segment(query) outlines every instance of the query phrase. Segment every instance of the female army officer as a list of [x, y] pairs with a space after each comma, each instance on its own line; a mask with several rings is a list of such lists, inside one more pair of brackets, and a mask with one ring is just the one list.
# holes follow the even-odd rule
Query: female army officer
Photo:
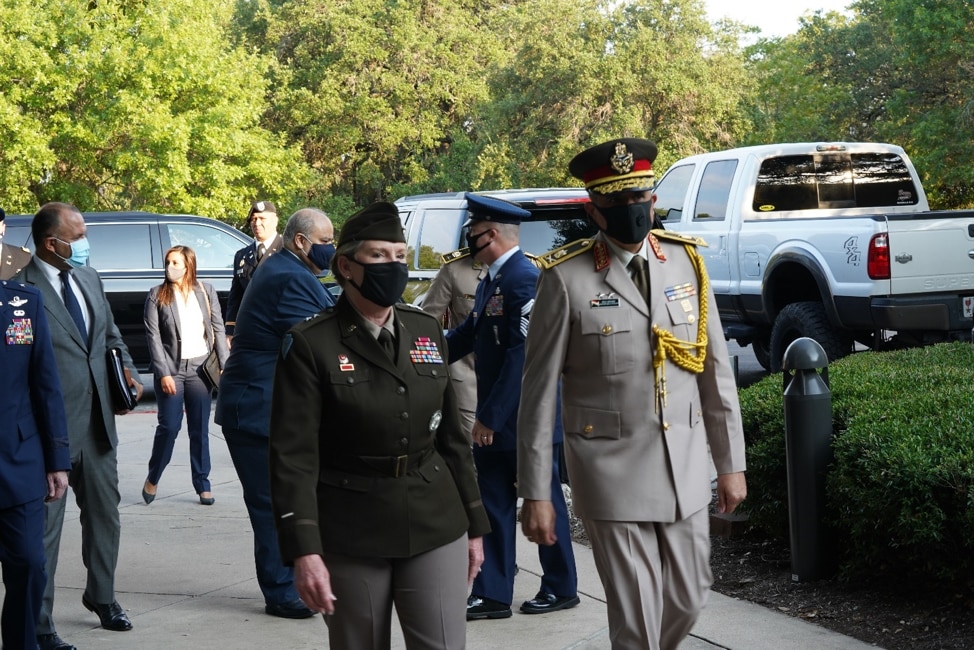
[[344, 291], [336, 305], [295, 326], [284, 339], [275, 374], [270, 437], [271, 490], [282, 555], [285, 563], [293, 563], [298, 594], [310, 608], [327, 614], [330, 648], [389, 648], [392, 605], [396, 606], [408, 648], [464, 648], [466, 591], [484, 558], [480, 537], [490, 531], [477, 487], [468, 440], [461, 427], [444, 356], [445, 346], [438, 320], [416, 309], [397, 303], [407, 281], [406, 248], [397, 207], [380, 201], [353, 215], [342, 228], [332, 269]]

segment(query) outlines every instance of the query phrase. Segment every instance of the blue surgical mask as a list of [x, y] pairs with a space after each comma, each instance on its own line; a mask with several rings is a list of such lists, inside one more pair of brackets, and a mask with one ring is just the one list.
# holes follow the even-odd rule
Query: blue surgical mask
[[312, 244], [307, 254], [309, 259], [320, 269], [325, 272], [329, 270], [331, 262], [336, 250], [333, 244], [330, 243], [326, 244]]
[[56, 237], [55, 238], [57, 241], [69, 245], [71, 249], [71, 256], [67, 258], [59, 257], [74, 268], [80, 268], [86, 265], [89, 258], [90, 246], [86, 236], [73, 242], [67, 242]]

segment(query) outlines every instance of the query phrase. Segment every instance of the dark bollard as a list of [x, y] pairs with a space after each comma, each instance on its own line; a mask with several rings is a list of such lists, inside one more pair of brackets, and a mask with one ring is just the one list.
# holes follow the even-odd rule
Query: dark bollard
[[[783, 362], [785, 431], [788, 485], [792, 582], [809, 581], [828, 577], [836, 571], [835, 555], [830, 534], [824, 522], [826, 495], [826, 479], [828, 468], [834, 458], [831, 446], [832, 426], [831, 396], [828, 384], [828, 361], [826, 353], [818, 342], [808, 337], [795, 340], [785, 351]], [[822, 376], [816, 371], [823, 368]]]

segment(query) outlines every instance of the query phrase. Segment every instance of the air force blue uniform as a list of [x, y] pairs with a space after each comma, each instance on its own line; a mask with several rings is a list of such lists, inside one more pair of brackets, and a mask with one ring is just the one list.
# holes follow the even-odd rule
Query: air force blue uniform
[[44, 545], [45, 510], [43, 502], [48, 492], [46, 473], [71, 470], [66, 417], [59, 376], [46, 315], [40, 292], [35, 288], [14, 282], [0, 281], [0, 324], [4, 329], [4, 343], [0, 350], [0, 411], [5, 416], [0, 427], [0, 551], [6, 595], [2, 613], [2, 644], [5, 649], [35, 647], [35, 624], [40, 609], [46, 581]]
[[293, 570], [282, 563], [271, 503], [269, 468], [269, 433], [274, 371], [284, 334], [295, 324], [334, 304], [334, 300], [311, 270], [292, 252], [286, 249], [268, 258], [258, 268], [244, 296], [229, 357], [221, 379], [214, 421], [222, 426], [226, 442], [243, 488], [244, 497], [255, 536], [255, 560], [258, 581], [267, 605], [279, 605], [299, 599], [293, 583]]
[[[472, 594], [509, 605], [512, 601], [516, 558], [516, 538], [517, 424], [524, 356], [524, 346], [539, 270], [518, 248], [498, 259], [478, 287], [473, 310], [465, 321], [447, 334], [450, 362], [474, 352], [478, 394], [476, 419], [495, 432], [490, 446], [475, 446], [473, 451], [482, 498], [487, 511], [492, 531], [483, 539], [485, 560], [472, 588]], [[554, 446], [551, 497], [555, 510], [558, 541], [552, 546], [539, 546], [539, 556], [543, 571], [541, 590], [559, 597], [575, 597], [577, 590], [577, 579], [568, 514], [560, 483], [558, 463], [563, 435], [559, 416], [553, 440]], [[501, 262], [499, 270], [492, 268]]]

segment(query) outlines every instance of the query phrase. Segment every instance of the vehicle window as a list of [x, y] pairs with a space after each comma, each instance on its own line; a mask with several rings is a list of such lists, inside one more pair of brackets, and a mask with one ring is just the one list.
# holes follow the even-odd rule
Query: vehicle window
[[784, 156], [767, 159], [762, 163], [758, 176], [753, 203], [753, 210], [762, 212], [815, 209], [818, 205], [814, 161], [811, 155], [800, 155], [796, 156]]
[[137, 223], [115, 224], [107, 223], [105, 224], [87, 224], [87, 235], [90, 245], [89, 265], [100, 271], [143, 269], [152, 269], [153, 265], [150, 226], [148, 223]]
[[3, 242], [16, 247], [27, 247], [33, 252], [34, 248], [31, 236], [31, 229], [29, 225], [14, 227], [8, 224], [3, 237]]
[[576, 240], [592, 237], [597, 231], [594, 225], [586, 219], [574, 218], [566, 218], [547, 221], [523, 221], [520, 228], [519, 244], [523, 251], [536, 255], [542, 254]]
[[421, 269], [434, 270], [439, 269], [442, 263], [441, 256], [455, 250], [459, 247], [459, 234], [461, 222], [461, 211], [454, 209], [430, 209], [422, 212], [422, 221], [419, 225], [419, 234], [417, 242], [408, 251], [408, 264], [410, 269], [415, 270]]
[[898, 205], [914, 205], [918, 203], [919, 197], [908, 167], [899, 155], [884, 153], [852, 154], [855, 183], [855, 198], [857, 207], [876, 207]]
[[908, 168], [900, 156], [886, 153], [869, 153], [865, 154], [811, 155], [782, 156], [763, 161], [758, 177], [753, 204], [754, 211], [765, 212], [830, 208], [874, 207], [917, 204], [919, 197]]
[[726, 160], [709, 162], [704, 170], [696, 201], [694, 219], [705, 219], [711, 221], [724, 220], [726, 216], [728, 201], [735, 172], [738, 164], [737, 160]]
[[655, 187], [654, 192], [656, 196], [655, 212], [658, 218], [664, 223], [675, 223], [681, 221], [683, 208], [695, 165], [689, 164], [671, 168]]
[[197, 269], [230, 269], [233, 264], [234, 255], [243, 245], [240, 240], [225, 232], [215, 227], [204, 224], [186, 223], [170, 223], [165, 225], [169, 236], [170, 246], [183, 245], [192, 248], [197, 256]]

